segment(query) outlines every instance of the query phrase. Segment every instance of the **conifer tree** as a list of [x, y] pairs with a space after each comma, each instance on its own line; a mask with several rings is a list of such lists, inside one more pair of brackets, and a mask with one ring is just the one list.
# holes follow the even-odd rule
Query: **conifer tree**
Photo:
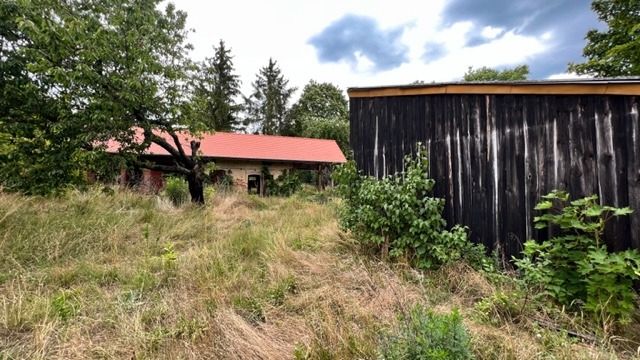
[[237, 103], [236, 100], [240, 93], [240, 79], [235, 73], [230, 49], [225, 44], [221, 39], [219, 45], [214, 48], [214, 56], [206, 59], [200, 66], [196, 83], [194, 98], [194, 114], [197, 122], [207, 130], [226, 131], [237, 131], [242, 130], [242, 122], [237, 115], [242, 109], [242, 105]]
[[294, 129], [287, 114], [288, 110], [288, 102], [291, 96], [296, 89], [288, 87], [288, 80], [285, 79], [275, 60], [269, 59], [268, 65], [260, 69], [253, 84], [253, 92], [250, 97], [246, 99], [247, 109], [247, 117], [245, 123], [256, 132], [273, 135], [294, 135]]

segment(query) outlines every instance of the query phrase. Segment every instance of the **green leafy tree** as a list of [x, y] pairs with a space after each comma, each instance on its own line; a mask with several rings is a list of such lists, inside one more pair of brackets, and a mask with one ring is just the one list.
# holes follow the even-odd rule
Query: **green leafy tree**
[[348, 116], [348, 102], [341, 89], [330, 83], [321, 83], [311, 80], [304, 88], [298, 101], [291, 107], [291, 116], [296, 119], [300, 119], [306, 116], [311, 116], [325, 118], [342, 118], [346, 119]]
[[237, 131], [242, 130], [242, 122], [238, 115], [243, 107], [235, 101], [240, 94], [240, 79], [235, 73], [230, 49], [226, 47], [224, 41], [220, 40], [219, 45], [214, 48], [214, 57], [205, 59], [201, 65], [197, 75], [194, 98], [194, 115], [199, 123], [203, 125], [207, 130], [230, 131]]
[[473, 67], [469, 67], [463, 78], [464, 81], [508, 81], [527, 80], [529, 73], [529, 69], [528, 65], [520, 65], [510, 69], [497, 70], [487, 67], [483, 67], [475, 69]]
[[320, 117], [309, 116], [304, 118], [303, 129], [300, 136], [311, 138], [324, 139], [331, 139], [336, 141], [344, 154], [349, 154], [350, 152], [349, 140], [350, 126], [348, 120], [343, 118], [335, 117], [324, 118]]
[[291, 96], [296, 89], [288, 87], [288, 80], [285, 79], [275, 60], [269, 59], [268, 65], [260, 69], [253, 84], [253, 92], [249, 98], [245, 99], [247, 111], [247, 117], [244, 124], [250, 127], [256, 127], [257, 132], [270, 135], [294, 135], [295, 131], [294, 127], [287, 115], [288, 109], [288, 102]]
[[631, 76], [640, 75], [640, 5], [637, 0], [593, 0], [592, 9], [597, 13], [599, 20], [607, 24], [607, 29], [602, 31], [592, 29], [586, 35], [587, 44], [583, 50], [583, 54], [587, 61], [580, 64], [569, 64], [568, 70], [581, 74], [589, 74], [601, 77], [614, 76]]
[[[36, 2], [18, 2], [18, 10], [3, 16], [15, 31], [3, 38], [2, 49], [10, 49], [20, 76], [3, 76], [3, 92], [22, 87], [26, 93], [15, 96], [25, 98], [35, 93], [38, 106], [12, 97], [3, 105], [2, 133], [9, 133], [11, 151], [15, 152], [13, 162], [26, 166], [25, 172], [44, 172], [48, 179], [58, 175], [65, 181], [77, 177], [78, 170], [74, 164], [92, 164], [94, 155], [104, 154], [99, 145], [112, 138], [120, 142], [122, 154], [135, 155], [127, 158], [139, 166], [181, 174], [188, 180], [192, 201], [203, 202], [204, 165], [199, 155], [200, 142], [195, 138], [189, 142], [190, 154], [178, 140], [177, 127], [188, 129], [191, 102], [188, 72], [194, 69], [186, 54], [190, 47], [186, 40], [189, 31], [185, 29], [186, 15], [170, 4], [159, 11], [160, 0], [81, 0], [70, 2], [44, 0]], [[142, 153], [152, 143], [158, 144], [173, 157], [173, 165], [141, 162], [136, 155]], [[47, 164], [39, 160], [40, 155], [60, 160]], [[7, 184], [6, 170], [2, 171], [3, 184]], [[62, 186], [63, 181], [49, 185]]]
[[319, 83], [311, 80], [304, 88], [300, 98], [292, 107], [289, 115], [296, 131], [296, 135], [314, 138], [331, 139], [336, 140], [344, 153], [348, 153], [349, 141], [348, 102], [343, 93], [338, 87], [330, 83]]
[[[40, 9], [34, 6], [28, 6], [21, 2], [6, 1], [0, 3], [0, 183], [7, 190], [20, 191], [31, 194], [47, 194], [68, 184], [80, 184], [83, 180], [89, 155], [83, 127], [78, 114], [74, 112], [66, 91], [58, 88], [53, 80], [55, 74], [37, 75], [27, 70], [31, 63], [28, 50], [34, 47], [36, 43], [24, 28], [34, 24], [24, 20], [38, 15]], [[62, 49], [54, 50], [48, 55], [51, 62], [61, 62], [63, 54]]]

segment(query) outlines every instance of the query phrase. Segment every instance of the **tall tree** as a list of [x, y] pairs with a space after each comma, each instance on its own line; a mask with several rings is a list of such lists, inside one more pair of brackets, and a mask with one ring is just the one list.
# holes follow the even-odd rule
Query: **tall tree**
[[332, 139], [337, 141], [343, 152], [348, 153], [349, 124], [348, 121], [348, 102], [341, 89], [330, 83], [321, 83], [311, 80], [304, 88], [299, 100], [293, 105], [289, 113], [290, 121], [296, 130], [294, 135], [316, 138]]
[[[0, 184], [7, 190], [20, 191], [31, 194], [45, 194], [69, 184], [80, 184], [84, 179], [82, 170], [87, 168], [87, 162], [81, 161], [87, 154], [83, 130], [77, 114], [73, 111], [65, 90], [57, 88], [51, 78], [54, 74], [47, 76], [37, 76], [28, 70], [30, 63], [27, 50], [34, 46], [34, 42], [23, 28], [34, 25], [22, 21], [35, 16], [42, 10], [34, 6], [27, 6], [22, 2], [5, 1], [0, 3]], [[61, 61], [60, 51], [48, 55], [50, 61], [56, 63]]]
[[304, 87], [301, 95], [298, 101], [293, 105], [291, 110], [292, 116], [296, 116], [303, 117], [309, 115], [328, 118], [329, 117], [348, 118], [348, 102], [341, 89], [330, 83], [319, 83], [311, 79], [310, 82]]
[[593, 0], [592, 9], [597, 13], [599, 20], [607, 24], [607, 29], [603, 31], [592, 29], [586, 35], [587, 44], [583, 50], [583, 54], [587, 61], [580, 64], [569, 64], [568, 70], [580, 74], [588, 74], [600, 77], [613, 76], [627, 76], [640, 75], [640, 2], [636, 0]]
[[[188, 181], [193, 202], [203, 202], [204, 165], [199, 155], [200, 141], [193, 139], [187, 144], [179, 143], [176, 127], [184, 128], [190, 124], [190, 89], [188, 74], [193, 67], [186, 54], [191, 47], [186, 40], [189, 31], [185, 29], [186, 15], [170, 4], [163, 10], [158, 10], [161, 0], [79, 0], [73, 1], [42, 0], [35, 2], [17, 2], [19, 9], [15, 15], [20, 37], [3, 38], [3, 49], [7, 46], [15, 50], [14, 58], [25, 62], [21, 76], [2, 79], [10, 82], [9, 88], [26, 88], [44, 98], [41, 110], [12, 99], [3, 113], [1, 132], [10, 131], [10, 148], [17, 152], [19, 158], [36, 158], [42, 154], [54, 157], [57, 148], [65, 148], [63, 163], [86, 151], [87, 155], [81, 163], [90, 162], [94, 155], [104, 153], [99, 145], [112, 138], [120, 142], [123, 154], [140, 154], [153, 142], [164, 149], [174, 158], [171, 166], [138, 161], [136, 156], [131, 157], [139, 166], [182, 174]], [[44, 164], [40, 162], [33, 167], [46, 167], [45, 172], [55, 176], [54, 164]], [[21, 133], [25, 119], [31, 128]], [[34, 145], [24, 150], [20, 144], [30, 142]], [[68, 166], [59, 170], [66, 173], [75, 171]], [[13, 140], [20, 133], [23, 139]], [[20, 111], [20, 117], [11, 115]], [[52, 144], [56, 139], [60, 144]]]
[[306, 117], [301, 135], [305, 137], [323, 139], [330, 139], [335, 140], [345, 155], [349, 155], [350, 151], [349, 139], [350, 127], [348, 119], [332, 117], [324, 118], [310, 116], [307, 119]]
[[208, 130], [229, 131], [238, 131], [242, 129], [242, 122], [237, 114], [242, 110], [242, 106], [235, 101], [240, 94], [240, 79], [235, 73], [230, 49], [226, 47], [224, 41], [220, 40], [219, 45], [214, 48], [214, 56], [206, 59], [200, 66], [197, 77], [194, 100], [194, 115], [197, 121]]
[[277, 64], [273, 59], [269, 59], [268, 65], [260, 69], [253, 84], [253, 92], [250, 97], [246, 99], [247, 115], [245, 124], [251, 127], [256, 127], [257, 132], [264, 134], [277, 135], [293, 135], [295, 131], [294, 127], [287, 115], [288, 109], [288, 102], [291, 96], [296, 89], [292, 87], [288, 87], [288, 83]]
[[510, 69], [497, 70], [487, 67], [483, 67], [475, 69], [473, 67], [469, 67], [463, 78], [464, 81], [508, 81], [527, 80], [529, 73], [529, 67], [526, 65], [520, 65]]

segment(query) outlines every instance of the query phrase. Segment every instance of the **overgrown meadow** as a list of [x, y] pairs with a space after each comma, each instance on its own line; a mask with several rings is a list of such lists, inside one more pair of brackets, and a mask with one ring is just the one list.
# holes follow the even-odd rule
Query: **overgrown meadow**
[[638, 345], [632, 337], [597, 337], [592, 340], [574, 336], [570, 333], [594, 334], [588, 320], [557, 307], [540, 306], [512, 277], [494, 270], [477, 270], [459, 260], [435, 269], [419, 270], [400, 258], [390, 262], [362, 250], [361, 243], [339, 227], [336, 214], [342, 200], [306, 189], [288, 198], [261, 198], [230, 192], [208, 191], [208, 206], [175, 205], [165, 196], [142, 195], [123, 189], [107, 191], [98, 187], [83, 191], [70, 190], [61, 198], [31, 197], [0, 193], [0, 324], [0, 359], [166, 358], [221, 359], [397, 359], [424, 356], [427, 344], [430, 358], [524, 359], [633, 358]]

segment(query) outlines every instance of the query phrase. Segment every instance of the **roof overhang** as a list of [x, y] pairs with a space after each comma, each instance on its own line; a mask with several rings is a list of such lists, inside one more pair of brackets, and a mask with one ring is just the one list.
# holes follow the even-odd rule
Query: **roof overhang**
[[564, 80], [520, 81], [501, 82], [497, 81], [487, 82], [459, 82], [403, 85], [372, 87], [357, 87], [348, 89], [348, 94], [350, 98], [406, 96], [443, 94], [516, 94], [565, 95], [640, 95], [640, 76], [631, 78], [590, 79]]
[[[213, 162], [220, 161], [241, 162], [243, 161], [248, 162], [271, 163], [286, 163], [306, 165], [311, 165], [340, 164], [347, 162], [345, 161], [314, 161], [306, 160], [284, 159], [255, 158], [225, 157], [221, 157], [201, 156], [205, 161], [209, 161]], [[167, 159], [171, 160], [174, 158], [168, 154], [140, 154], [139, 156], [150, 159], [152, 158], [161, 159]]]

